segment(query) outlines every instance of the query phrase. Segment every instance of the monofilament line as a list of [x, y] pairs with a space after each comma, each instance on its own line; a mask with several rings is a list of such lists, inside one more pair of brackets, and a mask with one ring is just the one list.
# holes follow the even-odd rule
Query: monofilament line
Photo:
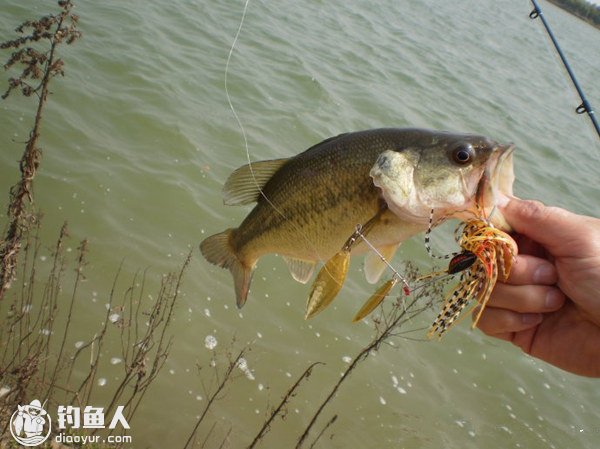
[[394, 274], [394, 276], [398, 279], [403, 283], [405, 287], [410, 289], [410, 286], [408, 282], [405, 277], [400, 274], [387, 260], [370, 242], [365, 236], [362, 232], [362, 227], [360, 224], [356, 226], [356, 231], [361, 238], [365, 243], [384, 263]]
[[[224, 88], [228, 104], [241, 131], [243, 139], [248, 164], [252, 178], [260, 194], [275, 211], [282, 217], [287, 220], [286, 216], [265, 194], [257, 181], [250, 156], [249, 147], [246, 131], [234, 107], [228, 87], [228, 79], [229, 69], [233, 53], [242, 30], [247, 13], [250, 0], [245, 0], [242, 14], [239, 25], [236, 32], [226, 60], [224, 78]], [[293, 223], [292, 223], [295, 228], [300, 231], [303, 237], [309, 246], [314, 249], [320, 259], [319, 251], [303, 230]]]
[[244, 6], [242, 16], [227, 57], [224, 76], [224, 88], [228, 104], [234, 116], [241, 131], [244, 142], [248, 162], [250, 165], [250, 170], [253, 177], [256, 183], [256, 181], [251, 164], [248, 142], [246, 133], [241, 121], [233, 105], [228, 87], [228, 78], [229, 68], [232, 56], [243, 26], [250, 0], [246, 0]]
[[250, 156], [249, 147], [247, 136], [245, 129], [234, 107], [228, 88], [228, 76], [230, 63], [234, 50], [243, 27], [250, 0], [246, 0], [244, 6], [241, 18], [230, 49], [226, 61], [224, 79], [224, 86], [225, 92], [229, 106], [241, 131], [244, 142], [244, 145], [249, 168], [253, 180], [260, 193], [271, 206], [282, 216], [286, 218], [284, 214], [274, 205], [264, 193], [257, 181]]

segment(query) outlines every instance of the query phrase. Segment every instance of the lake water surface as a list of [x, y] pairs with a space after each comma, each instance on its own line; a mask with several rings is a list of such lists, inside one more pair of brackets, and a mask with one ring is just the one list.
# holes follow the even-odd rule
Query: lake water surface
[[[260, 260], [246, 307], [236, 310], [231, 274], [204, 261], [197, 244], [206, 236], [238, 225], [249, 209], [223, 206], [220, 189], [230, 172], [246, 162], [246, 144], [224, 90], [226, 61], [244, 9], [244, 1], [79, 1], [75, 2], [83, 38], [73, 46], [59, 50], [66, 63], [66, 78], [55, 80], [42, 132], [44, 156], [35, 187], [36, 203], [44, 213], [45, 258], [63, 221], [68, 220], [73, 243], [88, 237], [90, 249], [72, 342], [91, 338], [105, 315], [106, 299], [119, 264], [123, 261], [123, 280], [148, 267], [148, 292], [157, 288], [162, 273], [178, 269], [189, 250], [194, 251], [172, 327], [174, 338], [170, 358], [131, 424], [135, 447], [182, 447], [216, 383], [206, 336], [216, 339], [217, 367], [223, 375], [228, 347], [234, 353], [248, 344], [247, 367], [215, 404], [198, 434], [207, 447], [246, 447], [281, 396], [311, 362], [323, 362], [287, 408], [285, 420], [276, 420], [262, 447], [291, 447], [352, 357], [369, 342], [374, 332], [371, 320], [352, 325], [352, 316], [372, 291], [355, 263], [346, 286], [332, 307], [311, 321], [303, 320], [307, 286], [294, 282], [282, 261], [273, 255]], [[539, 21], [529, 20], [530, 2], [505, 0], [417, 1], [251, 1], [229, 65], [228, 84], [231, 100], [245, 131], [251, 160], [288, 157], [341, 132], [380, 127], [422, 127], [480, 133], [515, 145], [516, 194], [600, 217], [600, 143], [587, 118], [573, 113], [578, 101]], [[323, 414], [320, 430], [335, 413], [339, 416], [315, 447], [330, 448], [596, 448], [600, 434], [600, 381], [574, 376], [526, 356], [506, 343], [486, 338], [463, 321], [440, 342], [426, 341], [425, 330], [437, 312], [431, 309], [406, 325], [407, 338], [398, 338], [361, 363]], [[600, 109], [600, 32], [544, 1], [542, 7], [592, 104]], [[18, 178], [17, 162], [32, 122], [33, 102], [13, 96], [0, 103], [0, 209], [5, 210], [8, 189]], [[20, 22], [54, 10], [54, 1], [2, 0], [0, 38], [5, 41]], [[107, 362], [121, 353], [118, 341], [103, 351], [105, 385], [98, 388], [98, 404], [119, 379], [119, 367]], [[419, 237], [405, 244], [394, 261], [411, 260], [428, 270], [433, 265]], [[435, 234], [437, 252], [453, 250], [451, 232]]]

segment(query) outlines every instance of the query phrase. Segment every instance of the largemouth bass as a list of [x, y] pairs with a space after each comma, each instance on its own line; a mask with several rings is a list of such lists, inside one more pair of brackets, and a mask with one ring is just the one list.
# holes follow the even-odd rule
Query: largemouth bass
[[[235, 170], [226, 181], [223, 191], [225, 205], [257, 204], [239, 226], [207, 238], [200, 245], [201, 252], [209, 262], [230, 270], [233, 276], [238, 308], [246, 302], [254, 268], [259, 258], [265, 254], [276, 253], [284, 257], [295, 280], [306, 283], [311, 277], [317, 262], [328, 260], [338, 252], [359, 225], [368, 224], [369, 240], [385, 258], [390, 259], [401, 242], [418, 233], [427, 229], [432, 211], [438, 216], [461, 217], [475, 209], [474, 197], [485, 180], [484, 207], [491, 211], [497, 194], [512, 194], [512, 147], [500, 144], [483, 136], [418, 129], [401, 129], [387, 128], [348, 133], [330, 138], [291, 158], [254, 162]], [[369, 282], [376, 283], [386, 266], [378, 255], [369, 251], [365, 260], [365, 273]], [[352, 247], [352, 255], [368, 251], [363, 241]], [[492, 215], [498, 224], [504, 224], [500, 212]]]

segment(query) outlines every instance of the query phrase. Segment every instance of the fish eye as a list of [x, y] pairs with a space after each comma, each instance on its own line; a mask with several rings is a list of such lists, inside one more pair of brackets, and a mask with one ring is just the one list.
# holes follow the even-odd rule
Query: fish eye
[[460, 165], [464, 165], [468, 163], [472, 160], [474, 155], [473, 148], [469, 145], [463, 145], [454, 149], [452, 153], [452, 157], [455, 163]]

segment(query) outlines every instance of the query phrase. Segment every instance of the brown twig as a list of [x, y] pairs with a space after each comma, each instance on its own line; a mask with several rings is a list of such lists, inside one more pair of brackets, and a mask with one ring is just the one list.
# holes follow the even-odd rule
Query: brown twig
[[[122, 326], [121, 336], [127, 340], [127, 345], [132, 351], [124, 350], [125, 361], [125, 375], [106, 410], [106, 414], [114, 407], [128, 385], [133, 387], [124, 405], [129, 411], [127, 419], [131, 419], [137, 410], [149, 387], [161, 370], [167, 360], [171, 346], [171, 339], [166, 337], [166, 333], [172, 321], [173, 312], [178, 298], [184, 273], [191, 260], [191, 251], [187, 256], [178, 274], [171, 273], [164, 277], [158, 296], [147, 318], [148, 325], [145, 334], [141, 339], [134, 341], [129, 340], [131, 333]], [[134, 310], [129, 311], [134, 314], [129, 320], [129, 327], [135, 322], [135, 326], [142, 317], [139, 306]], [[129, 289], [128, 297], [133, 296], [133, 290]], [[135, 278], [132, 286], [136, 285]], [[140, 300], [142, 295], [140, 291]]]
[[[35, 94], [39, 99], [32, 128], [19, 164], [21, 175], [20, 179], [10, 190], [10, 197], [7, 214], [9, 220], [4, 237], [0, 242], [0, 299], [3, 298], [14, 277], [18, 256], [25, 231], [29, 229], [36, 218], [28, 209], [27, 205], [33, 203], [33, 184], [41, 159], [41, 150], [38, 145], [44, 109], [48, 98], [50, 80], [58, 75], [64, 75], [63, 61], [56, 58], [56, 49], [63, 41], [70, 45], [82, 35], [76, 28], [78, 17], [70, 12], [73, 6], [70, 0], [62, 0], [58, 2], [61, 9], [59, 14], [45, 16], [35, 21], [26, 21], [15, 30], [22, 35], [26, 29], [30, 29], [30, 34], [0, 44], [0, 49], [15, 49], [4, 68], [8, 69], [18, 64], [25, 66], [20, 75], [9, 79], [9, 87], [1, 97], [5, 100], [13, 90], [20, 89], [23, 95], [28, 96]], [[41, 52], [28, 44], [38, 43], [47, 40], [51, 47], [45, 52]], [[39, 81], [36, 87], [31, 84]]]
[[[382, 320], [375, 320], [376, 333], [372, 341], [367, 345], [355, 356], [341, 376], [333, 386], [330, 392], [320, 405], [312, 417], [309, 423], [297, 441], [296, 449], [300, 449], [304, 443], [315, 423], [325, 408], [333, 399], [336, 395], [339, 389], [361, 362], [365, 360], [368, 356], [391, 338], [399, 335], [398, 331], [403, 325], [419, 314], [431, 307], [431, 300], [427, 301], [424, 305], [418, 306], [426, 298], [434, 298], [440, 296], [440, 290], [444, 287], [439, 283], [431, 284], [423, 287], [419, 292], [414, 292], [410, 302], [406, 303], [403, 298], [398, 298], [396, 302], [389, 313], [383, 313]], [[416, 271], [409, 263], [404, 271], [410, 278], [417, 278]]]
[[76, 269], [76, 275], [70, 301], [66, 322], [64, 326], [63, 335], [60, 346], [53, 373], [51, 377], [47, 395], [45, 399], [50, 401], [54, 387], [56, 383], [59, 370], [63, 361], [62, 358], [65, 348], [72, 319], [73, 310], [78, 289], [80, 283], [83, 278], [83, 268], [85, 264], [85, 257], [87, 250], [87, 240], [83, 240], [79, 247], [79, 252]]
[[218, 386], [209, 399], [201, 414], [197, 420], [195, 425], [184, 446], [184, 449], [188, 448], [194, 439], [199, 427], [203, 421], [209, 410], [219, 395], [223, 390], [231, 378], [233, 371], [238, 365], [239, 362], [245, 354], [246, 349], [244, 347], [238, 354], [234, 360], [230, 362], [226, 371], [226, 372]]
[[311, 445], [309, 449], [313, 449], [319, 440], [322, 436], [327, 430], [330, 427], [334, 424], [338, 417], [336, 413], [326, 424], [321, 431], [317, 436]]
[[248, 449], [254, 448], [269, 430], [272, 422], [281, 412], [284, 407], [295, 394], [302, 381], [310, 377], [311, 374], [314, 367], [318, 365], [323, 365], [323, 362], [315, 362], [310, 365], [290, 388], [289, 388], [279, 404], [273, 411], [270, 416], [265, 422], [252, 442], [248, 447]]

